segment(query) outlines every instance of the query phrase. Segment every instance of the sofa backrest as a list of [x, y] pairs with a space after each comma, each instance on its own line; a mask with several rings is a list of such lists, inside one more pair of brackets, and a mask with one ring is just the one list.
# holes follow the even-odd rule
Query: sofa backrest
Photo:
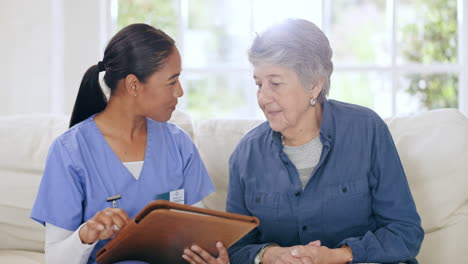
[[468, 123], [467, 118], [456, 110], [435, 110], [418, 115], [392, 119], [387, 121], [404, 167], [412, 193], [415, 198], [420, 214], [432, 216], [423, 220], [423, 227], [428, 233], [437, 230], [444, 226], [455, 211], [463, 205], [468, 199]]
[[203, 161], [217, 190], [202, 201], [207, 208], [223, 211], [225, 211], [225, 205], [229, 176], [229, 167], [228, 162], [231, 154], [243, 135], [263, 121], [261, 120], [206, 120], [198, 122], [195, 126], [195, 143], [199, 151]]
[[426, 235], [418, 259], [422, 263], [468, 263], [468, 248], [466, 244], [468, 233], [468, 119], [458, 111], [453, 109], [441, 109], [427, 112], [413, 116], [393, 118], [387, 122], [398, 150], [419, 213], [422, 219], [422, 224]]

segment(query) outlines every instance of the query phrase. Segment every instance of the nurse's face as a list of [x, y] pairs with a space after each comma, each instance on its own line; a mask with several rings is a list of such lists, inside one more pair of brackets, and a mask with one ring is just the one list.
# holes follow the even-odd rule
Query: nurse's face
[[181, 72], [181, 58], [178, 49], [174, 48], [173, 52], [171, 53], [162, 69], [152, 74], [142, 86], [138, 95], [139, 99], [138, 106], [141, 107], [141, 112], [146, 116], [154, 120], [162, 122], [168, 121], [176, 107], [179, 97], [183, 96], [183, 90], [179, 81], [179, 76]]

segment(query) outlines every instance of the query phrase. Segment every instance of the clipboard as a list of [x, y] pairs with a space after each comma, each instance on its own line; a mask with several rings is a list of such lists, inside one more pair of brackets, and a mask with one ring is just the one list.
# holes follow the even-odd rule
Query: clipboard
[[196, 244], [214, 256], [218, 256], [218, 251], [215, 245], [216, 241], [221, 241], [225, 247], [229, 247], [253, 229], [258, 226], [259, 222], [258, 218], [185, 205], [161, 200], [150, 203], [107, 244], [97, 252], [97, 264], [109, 264], [120, 261], [129, 260], [138, 260], [150, 263], [163, 264], [167, 263], [176, 264], [188, 263], [181, 257], [185, 249]]

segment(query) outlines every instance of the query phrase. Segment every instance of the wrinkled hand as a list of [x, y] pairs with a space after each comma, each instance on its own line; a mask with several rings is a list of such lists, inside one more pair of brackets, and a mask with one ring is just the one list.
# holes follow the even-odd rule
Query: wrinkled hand
[[215, 258], [209, 253], [203, 249], [198, 246], [194, 245], [189, 249], [185, 249], [182, 256], [185, 260], [191, 264], [229, 264], [229, 258], [227, 250], [221, 242], [217, 242], [216, 247], [219, 253], [217, 258]]
[[[290, 253], [298, 246], [292, 247], [284, 247], [274, 246], [266, 249], [263, 258], [263, 263], [268, 264], [306, 264], [313, 263], [309, 256], [297, 257], [294, 256]], [[300, 247], [320, 247], [321, 244], [319, 240], [311, 242], [305, 246]]]
[[331, 249], [327, 247], [318, 245], [319, 246], [310, 246], [310, 244], [305, 246], [294, 246], [291, 251], [291, 255], [302, 260], [304, 264], [344, 264], [348, 261], [351, 256], [348, 250], [339, 248], [340, 249]]
[[131, 220], [127, 214], [124, 210], [117, 208], [107, 208], [103, 210], [98, 212], [97, 212], [95, 216], [91, 219], [86, 222], [82, 227], [79, 232], [79, 236], [82, 242], [83, 243], [92, 244], [98, 240], [102, 240], [110, 238], [117, 233]]

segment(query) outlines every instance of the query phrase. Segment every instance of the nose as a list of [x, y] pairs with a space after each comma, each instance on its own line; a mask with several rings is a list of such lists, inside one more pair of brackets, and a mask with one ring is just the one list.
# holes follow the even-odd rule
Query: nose
[[271, 92], [269, 88], [265, 85], [266, 86], [262, 86], [259, 90], [258, 88], [257, 94], [258, 104], [260, 105], [264, 105], [270, 103], [272, 100]]
[[180, 81], [178, 81], [176, 86], [177, 86], [174, 92], [175, 97], [177, 97], [178, 98], [183, 96], [184, 92], [181, 83], [180, 85]]

